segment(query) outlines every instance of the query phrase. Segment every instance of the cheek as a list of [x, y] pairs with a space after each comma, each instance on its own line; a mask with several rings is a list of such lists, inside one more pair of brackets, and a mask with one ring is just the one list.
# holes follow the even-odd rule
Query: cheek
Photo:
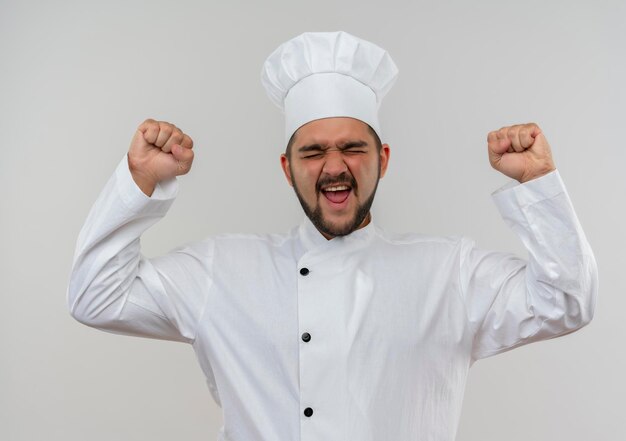
[[354, 166], [351, 170], [355, 178], [359, 184], [361, 188], [368, 190], [368, 191], [376, 185], [378, 174], [378, 163], [371, 163], [365, 164], [362, 163], [358, 164], [354, 164]]
[[314, 193], [315, 191], [316, 184], [319, 178], [319, 171], [314, 167], [301, 167], [296, 170], [292, 170], [292, 177], [301, 193]]

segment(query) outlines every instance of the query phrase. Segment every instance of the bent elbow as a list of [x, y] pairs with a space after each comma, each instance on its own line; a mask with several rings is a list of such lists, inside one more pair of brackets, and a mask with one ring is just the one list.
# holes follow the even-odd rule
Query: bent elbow
[[96, 318], [94, 314], [90, 314], [88, 309], [84, 307], [80, 301], [80, 296], [73, 297], [68, 291], [68, 310], [71, 317], [80, 323], [91, 327], [95, 327]]
[[594, 315], [594, 311], [595, 312], [593, 307], [590, 307], [583, 310], [578, 320], [578, 324], [577, 329], [583, 328], [584, 327], [590, 324], [593, 319]]
[[75, 290], [70, 285], [67, 295], [68, 310], [71, 317], [80, 323], [90, 327], [99, 328], [103, 326], [110, 317], [106, 317], [112, 313], [111, 305], [104, 307], [101, 297], [100, 293], [94, 293], [87, 289]]
[[69, 309], [69, 313], [72, 318], [82, 324], [92, 327], [95, 325], [94, 317], [87, 314], [85, 310], [76, 306], [76, 304], [72, 305], [74, 306], [70, 305]]
[[583, 322], [583, 326], [588, 325], [593, 318], [595, 313], [598, 295], [598, 270], [596, 262], [592, 255], [591, 261], [588, 267], [587, 276], [587, 282], [585, 285], [585, 292], [586, 304], [584, 321]]
[[76, 302], [73, 307], [68, 308], [71, 317], [80, 323], [89, 327], [102, 330], [106, 330], [115, 327], [117, 322], [119, 321], [119, 318], [114, 311], [107, 308], [103, 310], [87, 306], [82, 305], [81, 302]]
[[77, 283], [72, 276], [66, 292], [66, 301], [69, 313], [71, 317], [82, 324], [89, 325], [90, 319], [85, 308], [81, 307], [81, 300], [84, 294], [81, 290], [77, 288]]
[[598, 300], [598, 273], [596, 268], [594, 271], [590, 272], [589, 283], [585, 287], [585, 289], [582, 295], [584, 299], [582, 303], [584, 304], [581, 327], [588, 325], [594, 317], [596, 310], [596, 304]]
[[592, 320], [595, 314], [598, 292], [598, 275], [597, 266], [593, 257], [585, 271], [581, 273], [580, 277], [575, 289], [570, 290], [570, 294], [566, 294], [566, 302], [568, 314], [573, 325], [572, 328], [579, 329], [588, 325]]

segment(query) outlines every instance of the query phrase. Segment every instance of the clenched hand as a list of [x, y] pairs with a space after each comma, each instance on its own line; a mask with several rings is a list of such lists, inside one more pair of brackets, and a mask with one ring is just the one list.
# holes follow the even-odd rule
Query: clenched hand
[[521, 183], [537, 178], [555, 170], [550, 147], [539, 126], [532, 123], [503, 127], [499, 130], [490, 132], [487, 138], [489, 159], [492, 167], [509, 177], [517, 180]]
[[157, 183], [170, 178], [188, 173], [191, 167], [194, 155], [192, 139], [173, 124], [166, 122], [147, 119], [138, 127], [132, 140], [128, 154], [128, 163], [133, 179], [146, 195], [151, 196]]

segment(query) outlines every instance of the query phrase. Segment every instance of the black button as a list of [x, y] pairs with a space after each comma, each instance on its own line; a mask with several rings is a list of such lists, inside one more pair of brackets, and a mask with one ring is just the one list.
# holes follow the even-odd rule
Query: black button
[[301, 337], [304, 342], [309, 342], [311, 340], [311, 336], [308, 332], [304, 332]]
[[311, 417], [313, 413], [313, 409], [309, 407], [307, 407], [304, 411], [304, 415], [308, 417]]
[[304, 276], [308, 275], [309, 273], [309, 272], [308, 268], [301, 268], [300, 270], [300, 274]]

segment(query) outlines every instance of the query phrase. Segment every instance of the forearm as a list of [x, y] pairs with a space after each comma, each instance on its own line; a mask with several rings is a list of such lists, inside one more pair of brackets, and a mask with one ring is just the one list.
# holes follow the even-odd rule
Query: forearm
[[123, 308], [128, 289], [137, 274], [140, 258], [140, 237], [142, 233], [164, 216], [175, 198], [176, 184], [173, 180], [154, 199], [144, 195], [132, 180], [127, 161], [122, 160], [100, 194], [97, 200], [91, 209], [77, 241], [67, 295], [68, 305], [72, 316], [81, 322], [94, 326], [104, 326], [117, 318]]
[[475, 359], [483, 358], [528, 343], [567, 334], [588, 324], [593, 316], [597, 294], [597, 267], [593, 253], [578, 220], [568, 195], [557, 170], [521, 185], [513, 183], [494, 193], [493, 198], [504, 220], [518, 236], [528, 251], [528, 261], [511, 254], [479, 250], [470, 243], [465, 245], [462, 254], [462, 283], [471, 321], [475, 334], [473, 353]]
[[[524, 188], [517, 186], [511, 189], [512, 194], [506, 195], [501, 192], [494, 194], [494, 199], [505, 221], [518, 235], [528, 251], [529, 259], [526, 278], [529, 288], [543, 291], [543, 296], [555, 300], [555, 314], [568, 315], [568, 327], [576, 323], [582, 326], [591, 320], [597, 292], [597, 268], [593, 252], [575, 212], [568, 194], [557, 170], [526, 183]], [[557, 298], [560, 291], [562, 298]]]

